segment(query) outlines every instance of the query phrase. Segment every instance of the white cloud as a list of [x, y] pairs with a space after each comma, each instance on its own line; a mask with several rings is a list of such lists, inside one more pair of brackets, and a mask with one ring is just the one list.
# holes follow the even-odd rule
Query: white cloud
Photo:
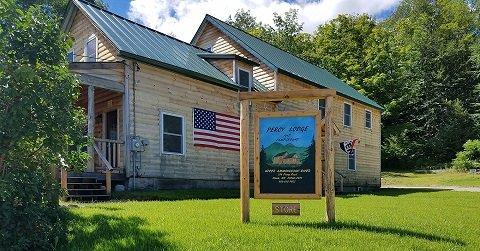
[[400, 0], [330, 0], [312, 1], [308, 0], [290, 1], [286, 2], [277, 0], [220, 0], [132, 0], [127, 14], [129, 18], [144, 24], [144, 25], [168, 34], [173, 34], [180, 39], [189, 42], [203, 19], [206, 13], [225, 21], [231, 14], [233, 16], [238, 9], [250, 10], [253, 15], [260, 21], [267, 24], [273, 25], [273, 13], [276, 12], [282, 14], [292, 8], [299, 10], [299, 20], [304, 23], [304, 30], [311, 33], [318, 25], [326, 22], [343, 13], [350, 14], [354, 14], [367, 13], [371, 15], [376, 15], [397, 5]]

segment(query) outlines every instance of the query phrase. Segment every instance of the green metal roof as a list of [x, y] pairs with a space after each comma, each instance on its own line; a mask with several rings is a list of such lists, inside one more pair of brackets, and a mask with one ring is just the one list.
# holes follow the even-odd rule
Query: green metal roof
[[[335, 89], [339, 95], [345, 96], [356, 100], [362, 103], [381, 109], [383, 109], [379, 104], [363, 95], [353, 88], [324, 69], [307, 62], [251, 35], [207, 14], [204, 20], [209, 22], [239, 44], [245, 49], [272, 69], [301, 80], [316, 86], [326, 88]], [[199, 34], [198, 32], [192, 40], [192, 44], [198, 38]]]
[[94, 24], [114, 45], [119, 52], [120, 56], [135, 59], [181, 73], [194, 78], [199, 79], [228, 88], [238, 90], [245, 90], [245, 87], [236, 84], [233, 80], [200, 57], [196, 54], [204, 54], [209, 52], [197, 47], [139, 24], [80, 0], [73, 0], [73, 3], [86, 15], [91, 19]]

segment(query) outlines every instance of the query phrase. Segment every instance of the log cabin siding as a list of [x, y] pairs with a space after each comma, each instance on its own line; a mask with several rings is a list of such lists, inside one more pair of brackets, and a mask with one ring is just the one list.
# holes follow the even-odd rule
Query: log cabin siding
[[[213, 180], [234, 180], [238, 178], [234, 170], [238, 171], [239, 155], [238, 151], [222, 150], [193, 146], [193, 107], [239, 116], [239, 107], [238, 98], [236, 92], [197, 80], [166, 70], [140, 63], [140, 70], [135, 73], [136, 82], [131, 87], [130, 91], [133, 97], [131, 107], [136, 107], [130, 111], [131, 123], [131, 132], [149, 140], [150, 144], [142, 155], [142, 166], [139, 173], [141, 177]], [[161, 152], [161, 112], [166, 112], [184, 117], [186, 152], [182, 155], [166, 154]], [[127, 170], [127, 174], [131, 174], [131, 170]]]
[[253, 61], [260, 63], [260, 66], [253, 67], [253, 78], [262, 84], [270, 90], [275, 90], [275, 82], [274, 71], [269, 68], [268, 66], [261, 62], [255, 57], [244, 49], [239, 45], [231, 39], [224, 35], [219, 29], [208, 23], [205, 27], [202, 34], [200, 35], [196, 44], [198, 46], [205, 49], [210, 47], [214, 53], [231, 54], [236, 54], [247, 58]]
[[75, 57], [74, 58], [76, 62], [84, 62], [84, 47], [86, 42], [90, 36], [94, 34], [97, 38], [97, 61], [116, 61], [116, 50], [110, 42], [92, 23], [81, 11], [77, 11], [71, 26], [70, 31], [71, 37], [75, 38], [74, 39], [73, 49]]

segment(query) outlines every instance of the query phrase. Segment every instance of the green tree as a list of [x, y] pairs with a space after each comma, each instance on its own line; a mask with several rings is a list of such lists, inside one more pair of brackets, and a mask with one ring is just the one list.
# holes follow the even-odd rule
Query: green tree
[[88, 142], [83, 135], [85, 120], [83, 113], [75, 104], [79, 94], [79, 84], [77, 79], [68, 69], [66, 54], [72, 43], [59, 27], [59, 18], [50, 5], [42, 4], [28, 4], [7, 0], [0, 5], [0, 151], [0, 234], [0, 249], [52, 249], [60, 241], [66, 238], [66, 228], [64, 214], [58, 203], [61, 191], [53, 176], [53, 168], [66, 165], [79, 169], [83, 167], [88, 156], [77, 150]]
[[249, 33], [254, 36], [295, 55], [308, 60], [308, 52], [311, 47], [311, 35], [302, 31], [303, 29], [303, 24], [300, 24], [298, 20], [298, 10], [292, 9], [281, 15], [275, 12], [273, 20], [274, 26], [264, 24], [251, 15], [250, 11], [246, 11], [241, 9], [236, 12], [233, 18], [230, 16], [226, 22]]
[[310, 55], [310, 60], [314, 63], [323, 67], [361, 92], [366, 93], [364, 79], [369, 76], [367, 70], [367, 62], [365, 58], [367, 48], [367, 41], [376, 25], [374, 20], [370, 17], [364, 14], [359, 16], [341, 15], [327, 23], [318, 27], [313, 37], [314, 49]]

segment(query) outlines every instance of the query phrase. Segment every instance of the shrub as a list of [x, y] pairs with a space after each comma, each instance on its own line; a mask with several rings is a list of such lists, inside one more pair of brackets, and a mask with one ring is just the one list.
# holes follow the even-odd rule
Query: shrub
[[58, 197], [61, 191], [56, 181], [41, 168], [37, 168], [33, 170], [30, 168], [16, 168], [10, 171], [4, 176], [0, 178], [0, 250], [52, 250], [60, 243], [66, 240], [67, 230], [66, 211], [58, 204]]
[[452, 163], [453, 168], [457, 169], [458, 170], [465, 171], [469, 169], [480, 168], [480, 140], [468, 140], [463, 146], [464, 150], [457, 153], [455, 158]]

